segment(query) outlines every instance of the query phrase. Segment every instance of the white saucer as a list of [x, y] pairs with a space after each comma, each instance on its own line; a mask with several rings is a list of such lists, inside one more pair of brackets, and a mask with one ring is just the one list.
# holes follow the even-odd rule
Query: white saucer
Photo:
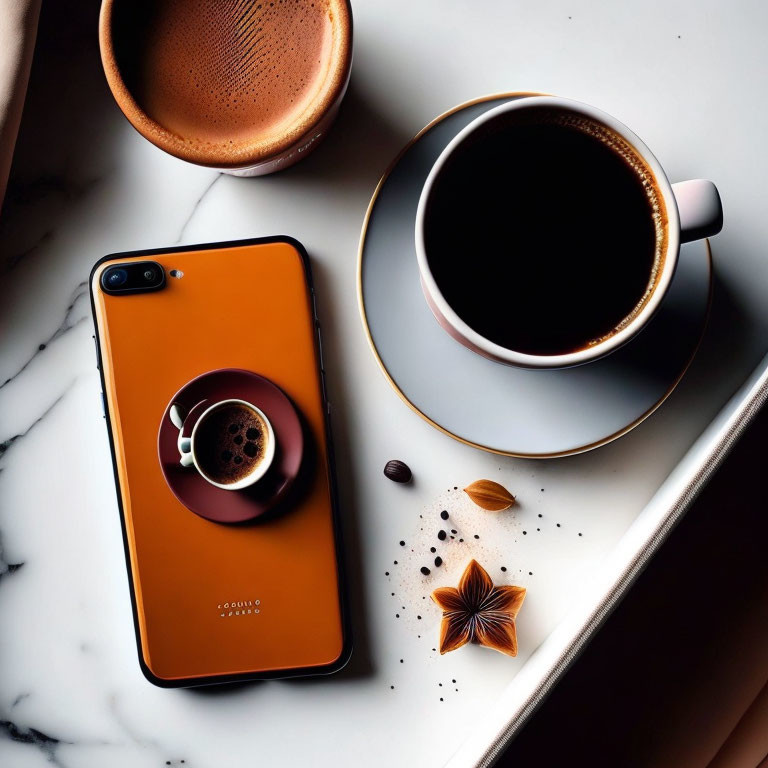
[[531, 94], [499, 94], [461, 105], [426, 126], [404, 149], [378, 185], [369, 206], [360, 241], [358, 269], [358, 290], [362, 320], [375, 356], [389, 381], [405, 403], [432, 425], [456, 439], [485, 450], [512, 456], [539, 458], [569, 455], [595, 448], [621, 436], [643, 421], [669, 396], [686, 371], [698, 347], [707, 320], [711, 295], [711, 254], [706, 240], [683, 245], [676, 275], [655, 319], [635, 340], [608, 357], [581, 367], [554, 371], [523, 370], [495, 363], [463, 347], [440, 328], [426, 303], [420, 287], [414, 243], [415, 214], [422, 185], [436, 158], [454, 135], [477, 116], [500, 103]]

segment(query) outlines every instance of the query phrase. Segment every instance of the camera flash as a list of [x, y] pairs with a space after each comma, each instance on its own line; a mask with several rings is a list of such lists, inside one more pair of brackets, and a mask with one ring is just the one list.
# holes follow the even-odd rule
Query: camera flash
[[183, 271], [175, 269], [173, 269], [169, 271], [169, 275], [172, 277], [176, 278], [180, 278], [184, 275]]

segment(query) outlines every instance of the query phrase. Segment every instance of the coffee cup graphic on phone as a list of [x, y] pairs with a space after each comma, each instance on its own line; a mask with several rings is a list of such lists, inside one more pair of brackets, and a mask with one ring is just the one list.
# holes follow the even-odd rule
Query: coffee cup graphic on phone
[[170, 419], [179, 430], [178, 444], [181, 466], [194, 467], [204, 480], [222, 490], [241, 490], [252, 486], [266, 474], [274, 459], [276, 443], [274, 432], [268, 417], [256, 405], [240, 399], [228, 399], [215, 402], [203, 401], [197, 404], [187, 414], [181, 404], [175, 403], [170, 409]]

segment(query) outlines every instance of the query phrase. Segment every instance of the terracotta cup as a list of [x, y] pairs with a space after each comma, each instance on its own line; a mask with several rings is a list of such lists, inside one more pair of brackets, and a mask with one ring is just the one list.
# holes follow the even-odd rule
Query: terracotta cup
[[101, 56], [108, 84], [120, 109], [138, 132], [155, 145], [178, 158], [238, 176], [264, 175], [291, 166], [315, 148], [332, 124], [348, 85], [352, 56], [352, 16], [348, 0], [118, 0], [102, 0], [99, 28]]

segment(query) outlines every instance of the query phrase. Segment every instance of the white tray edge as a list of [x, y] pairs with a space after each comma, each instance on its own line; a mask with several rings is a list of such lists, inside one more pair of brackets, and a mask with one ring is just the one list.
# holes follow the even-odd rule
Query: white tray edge
[[566, 617], [532, 655], [483, 720], [447, 763], [446, 768], [489, 768], [554, 686], [620, 601], [717, 469], [768, 397], [768, 355], [699, 437], [663, 483], [585, 588], [582, 597]]

